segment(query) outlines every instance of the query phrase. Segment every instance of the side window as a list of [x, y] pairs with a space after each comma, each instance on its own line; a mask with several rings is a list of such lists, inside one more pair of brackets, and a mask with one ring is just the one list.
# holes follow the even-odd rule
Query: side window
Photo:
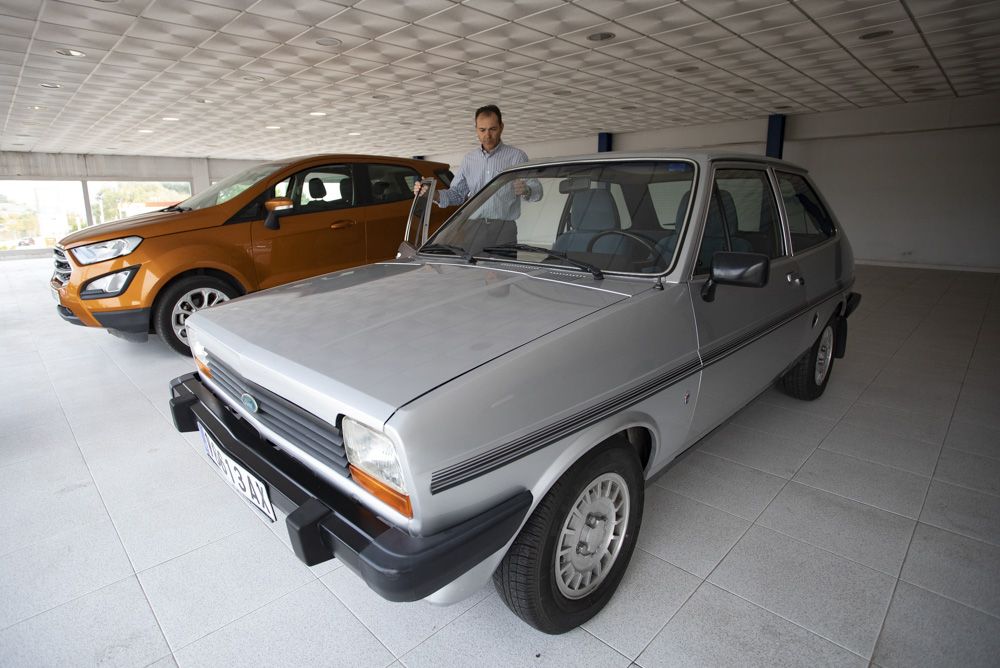
[[422, 177], [414, 168], [404, 166], [381, 164], [369, 164], [367, 169], [371, 183], [372, 202], [376, 204], [395, 202], [405, 200], [409, 201], [413, 199], [413, 184]]
[[274, 189], [273, 197], [280, 198], [287, 197], [289, 192], [289, 186], [291, 182], [291, 178], [289, 178], [284, 180], [275, 186]]
[[227, 224], [260, 220], [264, 218], [266, 214], [263, 205], [266, 200], [277, 197], [287, 197], [292, 178], [290, 177], [275, 185], [272, 189], [267, 189], [228, 221]]
[[778, 180], [789, 226], [793, 251], [798, 252], [823, 242], [836, 234], [833, 221], [814, 190], [804, 178], [798, 175], [778, 172]]
[[761, 253], [773, 259], [782, 255], [781, 230], [776, 203], [765, 171], [748, 169], [720, 169], [716, 173], [711, 195], [705, 229], [696, 265], [696, 273], [705, 273], [709, 271], [714, 253], [721, 251], [752, 252]]
[[311, 168], [299, 173], [294, 178], [289, 196], [293, 201], [295, 212], [300, 213], [346, 208], [354, 206], [355, 192], [350, 165], [327, 165]]

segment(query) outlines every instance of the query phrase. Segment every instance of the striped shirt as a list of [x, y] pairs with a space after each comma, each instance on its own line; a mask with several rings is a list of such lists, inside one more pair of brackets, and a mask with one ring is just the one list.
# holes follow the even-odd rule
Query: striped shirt
[[[501, 142], [490, 152], [485, 151], [481, 146], [465, 155], [455, 176], [448, 189], [439, 191], [439, 205], [444, 207], [462, 204], [477, 193], [500, 172], [510, 167], [526, 162], [529, 158], [524, 151], [515, 147]], [[491, 198], [487, 204], [475, 213], [476, 217], [516, 220], [520, 215], [520, 198], [514, 195], [512, 184], [507, 184]], [[537, 197], [528, 196], [534, 201]]]

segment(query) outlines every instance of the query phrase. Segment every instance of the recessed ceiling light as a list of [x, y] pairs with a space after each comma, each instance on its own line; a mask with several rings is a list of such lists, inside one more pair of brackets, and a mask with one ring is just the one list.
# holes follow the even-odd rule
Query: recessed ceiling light
[[790, 109], [793, 107], [790, 105], [778, 105], [773, 108], [780, 110], [785, 110]]
[[322, 46], [339, 46], [342, 44], [342, 40], [334, 37], [322, 37], [315, 41], [316, 44]]
[[261, 82], [265, 81], [264, 77], [259, 76], [255, 75], [246, 75], [241, 78], [245, 81], [252, 82]]
[[738, 94], [751, 94], [755, 92], [755, 89], [751, 88], [742, 88], [738, 89], [734, 89], [733, 93]]
[[119, 0], [95, 0], [98, 2], [109, 4], [111, 4], [119, 2]]
[[621, 110], [628, 111], [634, 110], [638, 109], [638, 107], [634, 105], [627, 105], [620, 107]]
[[911, 91], [912, 94], [925, 94], [930, 93], [937, 92], [937, 89], [933, 87], [919, 87], [921, 88], [916, 88]]
[[389, 99], [390, 96], [383, 94], [376, 94], [371, 96], [373, 99], [382, 100]]
[[75, 49], [67, 48], [62, 48], [54, 50], [57, 54], [70, 57], [84, 57], [87, 55], [83, 52]]
[[309, 115], [319, 117], [326, 116], [327, 114], [326, 112], [316, 111], [312, 112], [309, 112]]
[[264, 129], [274, 130], [281, 129], [281, 127], [276, 125], [269, 125], [264, 127], [266, 128]]
[[211, 99], [203, 98], [198, 98], [195, 100], [197, 103], [206, 104], [211, 104], [213, 103]]
[[612, 39], [615, 37], [615, 33], [609, 32], [596, 32], [587, 36], [588, 41], [604, 41]]
[[36, 111], [38, 111], [46, 109], [46, 107], [42, 105], [33, 105], [29, 106], [29, 109]]
[[895, 32], [892, 30], [880, 30], [862, 34], [859, 37], [859, 39], [864, 40], [870, 40], [885, 37], [891, 36]]
[[147, 134], [154, 132], [152, 131], [154, 130], [146, 129], [141, 129], [137, 131], [140, 133]]
[[361, 136], [362, 133], [360, 132], [347, 132], [348, 136]]
[[892, 68], [892, 72], [900, 73], [909, 72], [915, 71], [920, 69], [920, 66], [915, 64], [910, 64], [906, 65], [903, 65]]
[[177, 121], [180, 119], [176, 117], [171, 117], [167, 116], [169, 117], [162, 117], [162, 120], [165, 121]]
[[696, 71], [700, 68], [696, 65], [686, 65], [684, 66], [676, 67], [676, 71], [680, 73], [687, 73]]
[[479, 70], [472, 68], [457, 69], [457, 73], [464, 76], [474, 76], [480, 74]]
[[38, 85], [41, 87], [49, 89], [57, 89], [61, 88], [61, 84], [56, 83], [52, 82], [44, 82]]
[[572, 90], [563, 89], [558, 90], [552, 91], [552, 95], [559, 96], [567, 96], [572, 94]]

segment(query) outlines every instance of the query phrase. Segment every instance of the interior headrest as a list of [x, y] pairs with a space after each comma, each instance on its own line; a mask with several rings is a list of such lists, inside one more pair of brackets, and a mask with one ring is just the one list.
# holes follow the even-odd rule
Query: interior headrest
[[321, 199], [325, 198], [327, 193], [325, 185], [319, 177], [310, 178], [308, 183], [309, 187], [309, 194], [312, 199]]
[[603, 189], [592, 189], [577, 192], [573, 194], [570, 216], [570, 222], [573, 229], [584, 231], [588, 230], [593, 231], [620, 228], [618, 212], [613, 199], [609, 190]]

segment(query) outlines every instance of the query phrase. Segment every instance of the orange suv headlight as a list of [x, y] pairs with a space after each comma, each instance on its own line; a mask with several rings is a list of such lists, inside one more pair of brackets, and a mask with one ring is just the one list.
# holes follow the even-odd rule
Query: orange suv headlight
[[77, 247], [71, 249], [72, 254], [81, 265], [87, 265], [127, 255], [134, 251], [142, 241], [142, 237], [136, 236], [131, 236], [122, 238], [99, 242]]

